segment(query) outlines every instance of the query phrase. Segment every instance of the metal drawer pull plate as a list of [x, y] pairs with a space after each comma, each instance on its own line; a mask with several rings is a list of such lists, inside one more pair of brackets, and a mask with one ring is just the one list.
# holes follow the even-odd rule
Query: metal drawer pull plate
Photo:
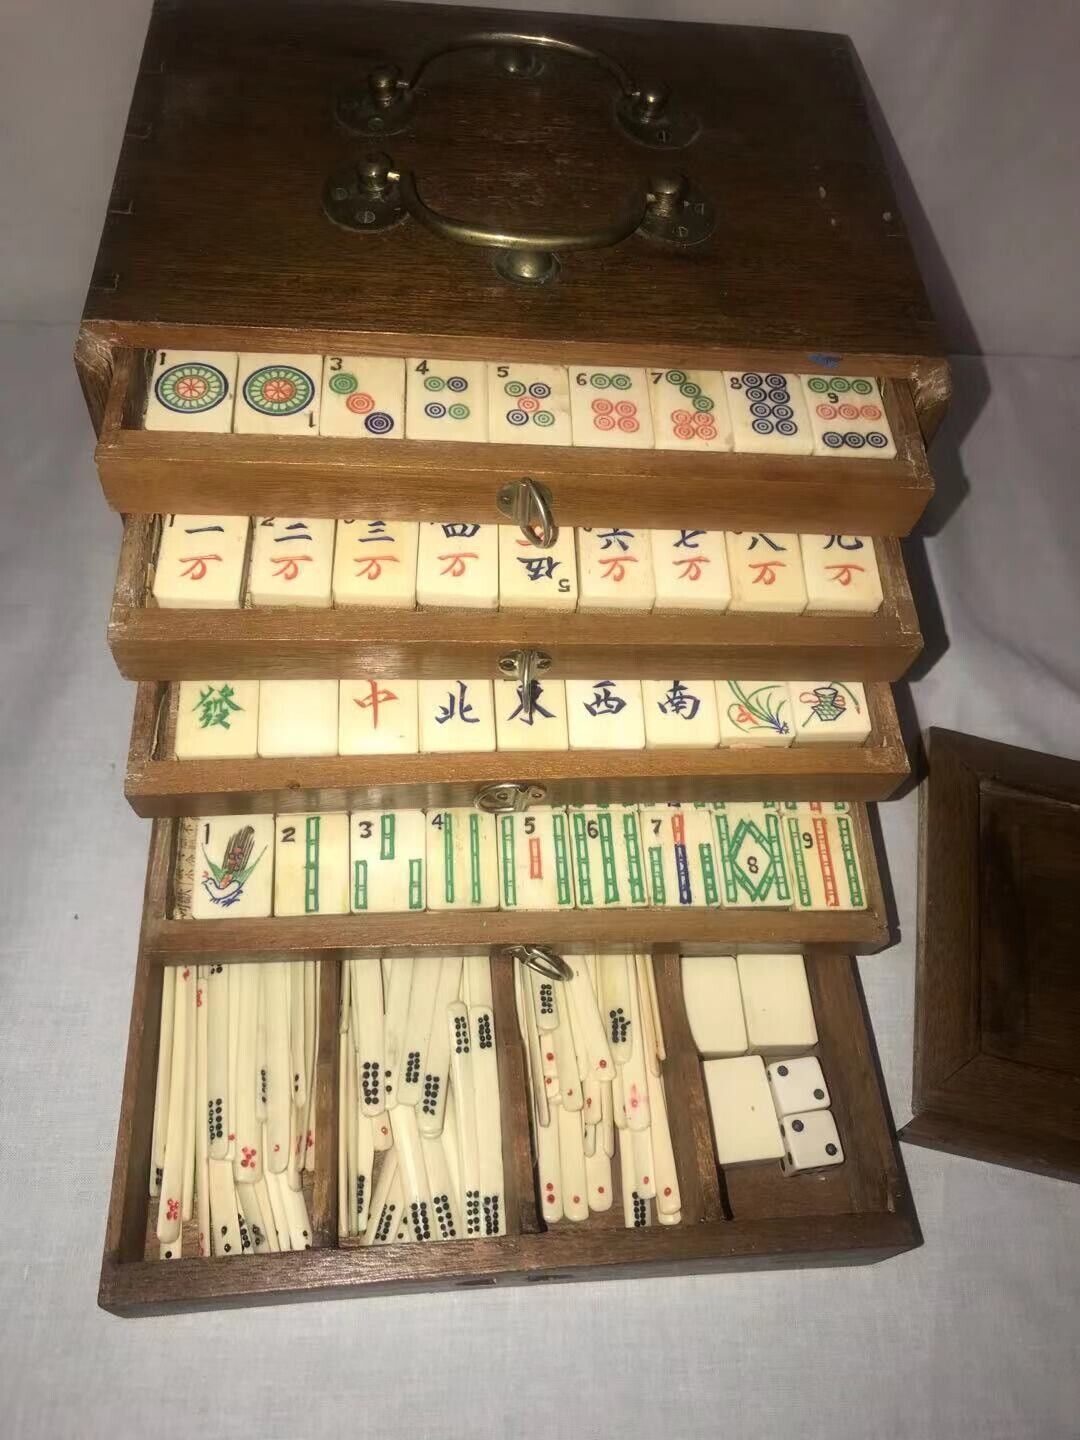
[[550, 491], [527, 476], [500, 487], [496, 497], [496, 503], [500, 513], [519, 525], [523, 536], [538, 549], [550, 549], [558, 539], [559, 531], [552, 514]]
[[525, 716], [525, 723], [531, 723], [531, 718], [539, 696], [540, 686], [537, 677], [550, 669], [551, 657], [547, 653], [531, 650], [517, 650], [502, 656], [498, 662], [499, 673], [505, 678], [517, 680], [520, 703]]
[[701, 127], [699, 118], [676, 105], [666, 87], [654, 81], [640, 84], [616, 61], [605, 53], [554, 36], [503, 31], [478, 31], [461, 36], [422, 56], [410, 78], [405, 78], [399, 66], [392, 63], [374, 66], [360, 83], [344, 87], [335, 99], [334, 117], [350, 133], [372, 139], [398, 134], [408, 129], [426, 68], [438, 59], [453, 52], [474, 49], [493, 51], [496, 65], [503, 75], [512, 80], [536, 79], [544, 70], [544, 52], [568, 55], [596, 64], [614, 81], [617, 91], [614, 110], [616, 122], [631, 139], [651, 148], [674, 149], [686, 147], [697, 137]]
[[517, 813], [528, 809], [531, 804], [542, 802], [546, 796], [546, 788], [540, 785], [520, 782], [496, 782], [483, 787], [477, 791], [474, 802], [477, 808], [491, 814]]
[[546, 978], [556, 980], [573, 980], [574, 972], [564, 959], [548, 947], [536, 945], [516, 945], [505, 947], [502, 953], [506, 959], [517, 960], [533, 969]]

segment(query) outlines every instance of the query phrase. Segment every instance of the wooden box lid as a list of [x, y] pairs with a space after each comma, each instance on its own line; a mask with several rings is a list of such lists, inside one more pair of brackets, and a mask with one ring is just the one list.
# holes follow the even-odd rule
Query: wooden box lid
[[[785, 363], [910, 377], [925, 388], [944, 373], [936, 329], [880, 150], [871, 130], [853, 47], [844, 36], [765, 29], [576, 17], [417, 5], [301, 4], [298, 0], [158, 0], [154, 9], [85, 311], [83, 344], [252, 346], [255, 329], [262, 347], [473, 355], [657, 364]], [[580, 232], [608, 225], [659, 176], [684, 173], [715, 208], [715, 230], [700, 244], [678, 247], [634, 235], [608, 248], [565, 251], [557, 279], [535, 288], [508, 283], [495, 272], [492, 250], [455, 243], [409, 217], [379, 234], [359, 234], [332, 224], [322, 209], [326, 177], [376, 150], [386, 152], [434, 209], [471, 222]], [[682, 148], [658, 148], [635, 142], [617, 122], [619, 77], [593, 60], [545, 48], [539, 76], [510, 77], [487, 46], [451, 49], [469, 35], [511, 26], [529, 36], [551, 36], [612, 58], [635, 89], [665, 84], [675, 107], [701, 122], [696, 138]], [[389, 62], [410, 77], [427, 57], [404, 130], [376, 141], [351, 135], [334, 117], [335, 94]]]

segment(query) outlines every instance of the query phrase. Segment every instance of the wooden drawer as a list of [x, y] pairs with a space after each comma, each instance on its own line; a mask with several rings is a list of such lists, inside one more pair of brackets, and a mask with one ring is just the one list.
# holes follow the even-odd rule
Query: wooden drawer
[[866, 744], [669, 750], [515, 752], [195, 760], [174, 758], [177, 686], [143, 682], [137, 690], [124, 792], [136, 813], [144, 817], [379, 808], [424, 808], [474, 804], [484, 788], [509, 783], [528, 786], [534, 803], [561, 805], [636, 800], [681, 801], [738, 799], [877, 800], [886, 798], [909, 776], [909, 765], [889, 685], [874, 681], [866, 687], [872, 732]]
[[295, 609], [186, 610], [159, 608], [148, 594], [148, 571], [156, 553], [156, 520], [139, 515], [126, 523], [107, 635], [121, 674], [134, 680], [175, 680], [225, 676], [232, 678], [327, 678], [500, 677], [499, 659], [520, 650], [536, 650], [550, 657], [549, 676], [648, 678], [670, 675], [763, 678], [827, 672], [858, 680], [899, 680], [921, 651], [922, 640], [898, 541], [888, 537], [874, 541], [884, 600], [876, 615], [770, 615], [655, 612], [638, 618], [593, 612], [542, 614], [514, 611], [450, 611], [347, 608]]
[[[120, 513], [295, 514], [332, 517], [353, 514], [437, 521], [454, 514], [482, 524], [506, 519], [496, 500], [504, 486], [528, 476], [545, 489], [557, 525], [604, 525], [614, 516], [631, 527], [686, 525], [715, 529], [907, 535], [933, 495], [933, 483], [910, 390], [905, 380], [882, 379], [882, 396], [898, 452], [894, 459], [590, 448], [511, 444], [147, 431], [141, 428], [153, 351], [120, 351], [95, 455], [107, 502]], [[240, 349], [259, 354], [267, 349], [264, 337], [254, 333]], [[553, 348], [533, 358], [557, 364], [566, 358]], [[456, 350], [432, 346], [432, 357], [461, 358]], [[747, 368], [729, 357], [711, 368]], [[485, 357], [492, 361], [508, 358], [500, 352]]]
[[[153, 1205], [147, 1196], [164, 958], [143, 940], [137, 968], [99, 1300], [104, 1309], [126, 1316], [310, 1298], [666, 1274], [871, 1263], [920, 1244], [916, 1220], [901, 1175], [853, 960], [840, 951], [808, 951], [807, 970], [820, 1038], [816, 1050], [829, 1081], [833, 1109], [843, 1142], [845, 1162], [829, 1171], [783, 1176], [775, 1163], [721, 1172], [715, 1162], [701, 1070], [683, 1010], [677, 947], [653, 946], [658, 1000], [667, 1043], [665, 1078], [675, 1159], [682, 1193], [682, 1223], [630, 1230], [592, 1221], [546, 1227], [539, 1213], [531, 1154], [524, 1063], [515, 1017], [511, 964], [499, 955], [492, 958], [493, 1001], [501, 1094], [507, 1229], [505, 1237], [367, 1248], [338, 1239], [337, 1144], [316, 1142], [314, 1185], [308, 1195], [313, 1248], [297, 1253], [160, 1261], [153, 1237]], [[339, 953], [323, 953], [320, 1040], [316, 1064], [316, 1136], [337, 1136]], [[475, 932], [466, 942], [474, 954], [487, 943]]]

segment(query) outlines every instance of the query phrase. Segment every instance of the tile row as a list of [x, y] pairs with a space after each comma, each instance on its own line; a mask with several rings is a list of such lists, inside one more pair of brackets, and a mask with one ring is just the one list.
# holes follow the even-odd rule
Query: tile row
[[825, 679], [792, 681], [551, 679], [532, 681], [531, 707], [525, 707], [523, 684], [510, 680], [361, 680], [180, 681], [173, 748], [176, 759], [296, 758], [306, 756], [666, 749], [866, 743], [873, 729], [863, 683]]
[[150, 589], [156, 604], [168, 608], [238, 608], [242, 606], [442, 608], [492, 610], [596, 611], [641, 613], [653, 610], [764, 613], [877, 613], [884, 597], [872, 538], [866, 536], [588, 527], [561, 530], [552, 548], [539, 551], [514, 526], [376, 520], [172, 515], [164, 518]]
[[184, 823], [176, 870], [176, 914], [197, 919], [495, 909], [526, 911], [636, 907], [757, 907], [804, 910], [858, 910], [866, 908], [866, 895], [849, 807], [845, 802], [775, 802], [543, 808], [497, 816], [469, 808], [209, 817]]
[[457, 441], [565, 446], [894, 458], [897, 452], [878, 381], [870, 376], [804, 375], [768, 372], [548, 365], [441, 359], [297, 354], [243, 354], [163, 350], [155, 353], [143, 423], [146, 430], [378, 439]]

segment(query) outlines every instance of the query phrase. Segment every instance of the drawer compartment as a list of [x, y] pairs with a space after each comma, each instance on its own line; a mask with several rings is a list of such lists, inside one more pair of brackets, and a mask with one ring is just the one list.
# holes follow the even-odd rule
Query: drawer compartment
[[680, 675], [759, 678], [829, 672], [858, 680], [897, 680], [905, 673], [923, 647], [898, 540], [889, 538], [874, 541], [884, 601], [875, 615], [652, 612], [637, 616], [585, 611], [549, 614], [514, 611], [405, 610], [362, 608], [305, 609], [261, 608], [184, 610], [158, 607], [148, 592], [157, 542], [157, 521], [146, 515], [129, 518], [125, 527], [108, 630], [109, 643], [122, 675], [133, 680], [175, 680], [225, 676], [232, 678], [326, 678], [501, 677], [499, 661], [519, 651], [537, 651], [551, 658], [545, 675], [588, 678], [610, 674], [628, 678]]
[[[558, 525], [602, 525], [614, 514], [626, 525], [659, 527], [676, 522], [705, 528], [905, 535], [914, 527], [934, 490], [909, 384], [903, 379], [883, 379], [880, 389], [898, 452], [893, 459], [654, 450], [411, 440], [334, 439], [327, 436], [214, 434], [144, 430], [141, 423], [154, 351], [120, 350], [95, 456], [108, 503], [122, 513], [303, 513], [312, 517], [374, 512], [386, 517], [437, 520], [457, 513], [488, 524], [504, 518], [496, 500], [503, 487], [527, 476], [543, 487]], [[263, 352], [266, 342], [253, 335], [246, 349]], [[728, 357], [713, 368], [744, 369]], [[559, 363], [556, 353], [536, 358]]]

